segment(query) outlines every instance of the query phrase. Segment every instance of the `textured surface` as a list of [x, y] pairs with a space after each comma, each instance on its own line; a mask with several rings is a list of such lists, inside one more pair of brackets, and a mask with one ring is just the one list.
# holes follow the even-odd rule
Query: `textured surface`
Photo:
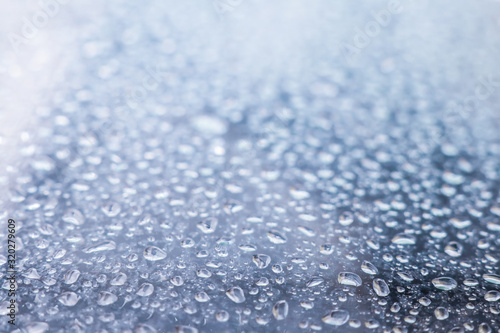
[[[409, 2], [397, 7], [394, 2], [364, 1], [358, 4], [336, 1], [193, 1], [137, 3], [119, 1], [66, 3], [25, 43], [12, 44], [12, 33], [22, 36], [23, 16], [29, 19], [42, 8], [35, 2], [10, 3], [1, 26], [7, 37], [0, 64], [2, 109], [0, 146], [6, 157], [0, 164], [2, 226], [10, 217], [17, 221], [18, 291], [18, 332], [327, 332], [498, 332], [500, 307], [500, 72], [500, 4], [492, 1]], [[0, 263], [6, 268], [6, 227], [0, 230]], [[6, 313], [6, 284], [0, 298], [0, 313]], [[5, 316], [1, 316], [0, 331], [12, 331]]]

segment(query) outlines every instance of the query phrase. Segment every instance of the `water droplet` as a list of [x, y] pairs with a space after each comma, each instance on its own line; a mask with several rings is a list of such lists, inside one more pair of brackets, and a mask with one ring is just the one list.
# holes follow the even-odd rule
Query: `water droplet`
[[210, 298], [207, 293], [202, 291], [195, 294], [195, 299], [196, 301], [202, 303], [207, 302], [211, 299]]
[[325, 244], [320, 247], [320, 253], [326, 255], [332, 254], [334, 250], [334, 247], [330, 244]]
[[74, 208], [71, 208], [67, 210], [66, 211], [62, 217], [62, 219], [64, 222], [76, 225], [81, 225], [85, 222], [85, 218], [83, 214], [78, 210]]
[[206, 134], [221, 135], [227, 132], [227, 124], [223, 119], [213, 116], [204, 115], [200, 115], [192, 118], [192, 125], [196, 130]]
[[148, 283], [143, 283], [139, 288], [136, 294], [139, 296], [144, 296], [142, 297], [150, 296], [154, 291], [154, 287], [152, 284]]
[[490, 290], [485, 294], [484, 299], [489, 302], [495, 302], [499, 300], [500, 300], [500, 292], [496, 290]]
[[274, 306], [272, 310], [272, 312], [274, 316], [277, 320], [283, 320], [287, 317], [289, 309], [288, 303], [284, 300], [279, 300]]
[[431, 304], [431, 300], [429, 298], [425, 297], [421, 297], [419, 300], [419, 303], [424, 306], [429, 306]]
[[176, 326], [175, 329], [175, 333], [198, 333], [198, 329], [188, 326]]
[[453, 241], [449, 243], [448, 243], [444, 250], [446, 254], [447, 254], [453, 257], [458, 257], [462, 254], [463, 250], [463, 246], [460, 243]]
[[105, 292], [100, 292], [97, 302], [97, 304], [101, 306], [106, 306], [115, 303], [118, 299], [118, 297], [112, 293], [104, 291]]
[[500, 284], [500, 275], [494, 274], [484, 274], [483, 277], [483, 279], [487, 282], [494, 284]]
[[399, 245], [412, 245], [416, 244], [416, 239], [414, 236], [403, 233], [400, 233], [393, 237], [392, 242], [393, 243]]
[[87, 253], [91, 253], [104, 251], [113, 250], [116, 248], [116, 245], [114, 241], [105, 241], [91, 246], [90, 246], [84, 249], [83, 252]]
[[243, 303], [245, 300], [245, 296], [243, 290], [239, 287], [236, 286], [231, 288], [226, 291], [226, 295], [227, 295], [229, 299], [236, 303]]
[[78, 279], [80, 275], [80, 271], [78, 270], [70, 270], [65, 274], [64, 279], [64, 283], [67, 284], [71, 284], [75, 283]]
[[470, 220], [466, 219], [453, 218], [448, 221], [457, 229], [462, 229], [470, 226], [472, 223]]
[[263, 269], [265, 268], [270, 264], [271, 260], [270, 256], [263, 254], [258, 254], [253, 256], [252, 260], [259, 269]]
[[454, 279], [447, 277], [440, 277], [432, 280], [432, 284], [438, 289], [448, 291], [453, 289], [457, 287], [457, 283]]
[[363, 261], [361, 268], [363, 272], [364, 272], [367, 274], [374, 275], [378, 274], [378, 270], [371, 262], [367, 261]]
[[335, 310], [322, 317], [322, 321], [327, 324], [331, 325], [340, 326], [345, 324], [349, 319], [349, 312], [348, 312], [344, 310]]
[[184, 281], [182, 277], [180, 276], [175, 276], [171, 278], [170, 281], [174, 286], [180, 286], [184, 284]]
[[339, 216], [339, 223], [344, 226], [347, 226], [353, 223], [354, 221], [354, 216], [352, 212], [348, 211], [344, 212]]
[[357, 274], [349, 272], [342, 272], [338, 274], [338, 281], [340, 284], [358, 287], [362, 285], [362, 281], [360, 277]]
[[23, 274], [22, 275], [27, 278], [31, 279], [35, 279], [36, 280], [40, 279], [40, 277], [36, 269], [32, 268], [30, 268]]
[[76, 293], [72, 292], [65, 292], [61, 294], [58, 299], [60, 303], [66, 306], [70, 307], [76, 305], [80, 298], [79, 297]]
[[324, 279], [320, 277], [313, 277], [313, 278], [308, 281], [307, 281], [306, 285], [309, 289], [309, 287], [313, 287], [322, 284], [324, 281]]
[[239, 245], [238, 248], [243, 251], [247, 252], [251, 252], [256, 250], [258, 248], [254, 245], [250, 244], [241, 244], [243, 245]]
[[481, 323], [478, 328], [478, 333], [491, 333], [493, 332], [490, 326], [486, 323]]
[[449, 313], [447, 309], [443, 307], [437, 307], [434, 312], [436, 319], [440, 320], [444, 320], [448, 318], [449, 317]]
[[217, 226], [218, 222], [218, 221], [216, 218], [212, 217], [210, 218], [208, 218], [198, 223], [197, 227], [205, 234], [212, 233], [214, 232]]
[[213, 275], [212, 274], [209, 270], [202, 268], [204, 269], [199, 269], [197, 272], [197, 276], [201, 278], [209, 278]]
[[112, 285], [119, 286], [124, 285], [127, 280], [127, 275], [124, 273], [120, 272], [110, 281], [110, 285]]
[[148, 246], [144, 251], [143, 256], [144, 254], [145, 259], [151, 261], [156, 261], [164, 259], [167, 255], [164, 251], [157, 247], [153, 246]]
[[145, 324], [141, 324], [137, 325], [134, 331], [134, 333], [157, 333], [157, 330], [150, 326]]
[[121, 212], [121, 208], [119, 204], [115, 202], [106, 202], [101, 206], [101, 210], [109, 217], [114, 217], [116, 216]]
[[383, 297], [388, 296], [390, 292], [390, 290], [385, 280], [381, 279], [374, 279], [373, 282], [373, 289], [378, 296]]
[[226, 322], [228, 321], [230, 317], [228, 312], [224, 310], [221, 310], [216, 313], [215, 317], [218, 322]]
[[267, 235], [270, 241], [275, 244], [282, 244], [286, 243], [287, 239], [282, 234], [275, 230], [272, 230], [268, 232]]

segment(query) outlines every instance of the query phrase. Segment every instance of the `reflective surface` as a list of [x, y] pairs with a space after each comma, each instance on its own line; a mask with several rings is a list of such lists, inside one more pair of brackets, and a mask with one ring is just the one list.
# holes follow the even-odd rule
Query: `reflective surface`
[[[17, 293], [18, 314], [15, 328], [2, 315], [0, 331], [29, 332], [409, 332], [498, 332], [500, 307], [500, 197], [499, 73], [500, 9], [498, 2], [417, 2], [365, 1], [355, 4], [327, 0], [310, 3], [294, 1], [215, 0], [134, 4], [121, 1], [37, 4], [33, 2], [11, 3], [1, 26], [7, 37], [0, 69], [6, 78], [0, 85], [2, 102], [1, 148], [5, 156], [0, 165], [2, 223], [16, 219]], [[2, 277], [7, 274], [7, 225], [0, 230]], [[7, 314], [9, 283], [4, 282], [0, 303], [0, 313]], [[40, 10], [47, 14], [47, 24], [35, 21]]]

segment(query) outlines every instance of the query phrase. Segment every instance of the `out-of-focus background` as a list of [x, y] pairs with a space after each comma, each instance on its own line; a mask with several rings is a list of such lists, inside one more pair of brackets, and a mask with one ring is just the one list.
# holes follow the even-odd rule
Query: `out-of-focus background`
[[[4, 0], [0, 18], [0, 217], [18, 220], [18, 325], [14, 328], [0, 320], [0, 331], [29, 332], [286, 332], [324, 330], [418, 332], [498, 331], [500, 202], [499, 196], [500, 126], [500, 3], [496, 1], [324, 1], [202, 0], [129, 2], [61, 0], [24, 1]], [[1, 243], [0, 263], [6, 264], [6, 241]], [[8, 301], [5, 285], [0, 300], [3, 307]], [[6, 226], [0, 234], [6, 240]]]

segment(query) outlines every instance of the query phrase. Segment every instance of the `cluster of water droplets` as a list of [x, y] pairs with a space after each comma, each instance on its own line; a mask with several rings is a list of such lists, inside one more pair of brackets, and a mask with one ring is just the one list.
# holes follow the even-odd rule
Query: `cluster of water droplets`
[[[183, 33], [184, 23], [162, 11], [131, 8], [110, 12], [109, 28], [131, 18], [133, 25], [105, 42], [89, 27], [82, 42], [84, 62], [96, 72], [98, 77], [68, 76], [68, 85], [55, 94], [55, 105], [39, 110], [40, 126], [20, 148], [24, 161], [8, 181], [9, 200], [2, 203], [2, 219], [13, 218], [17, 221], [19, 332], [244, 332], [312, 331], [435, 332], [495, 332], [499, 330], [500, 298], [500, 146], [486, 134], [471, 135], [463, 142], [450, 137], [433, 138], [431, 129], [440, 122], [431, 93], [444, 83], [424, 80], [404, 68], [393, 72], [387, 70], [392, 60], [367, 52], [366, 62], [379, 64], [368, 71], [352, 73], [353, 68], [332, 64], [323, 52], [304, 74], [289, 60], [290, 72], [280, 73], [282, 81], [264, 75], [256, 79], [250, 69], [238, 79], [231, 62], [196, 36], [204, 26]], [[146, 72], [137, 71], [142, 61], [135, 47], [162, 56], [161, 88], [133, 101], [141, 106], [132, 110], [126, 103], [116, 105], [112, 91], [126, 92], [135, 76], [138, 86]], [[198, 10], [192, 21], [206, 22], [208, 13]], [[0, 313], [6, 315], [8, 300], [1, 298]], [[373, 99], [388, 98], [388, 103], [373, 103]], [[2, 268], [7, 261], [5, 254], [0, 254]], [[244, 46], [237, 35], [233, 44]], [[405, 83], [413, 93], [401, 90]], [[9, 328], [3, 319], [0, 330]]]

